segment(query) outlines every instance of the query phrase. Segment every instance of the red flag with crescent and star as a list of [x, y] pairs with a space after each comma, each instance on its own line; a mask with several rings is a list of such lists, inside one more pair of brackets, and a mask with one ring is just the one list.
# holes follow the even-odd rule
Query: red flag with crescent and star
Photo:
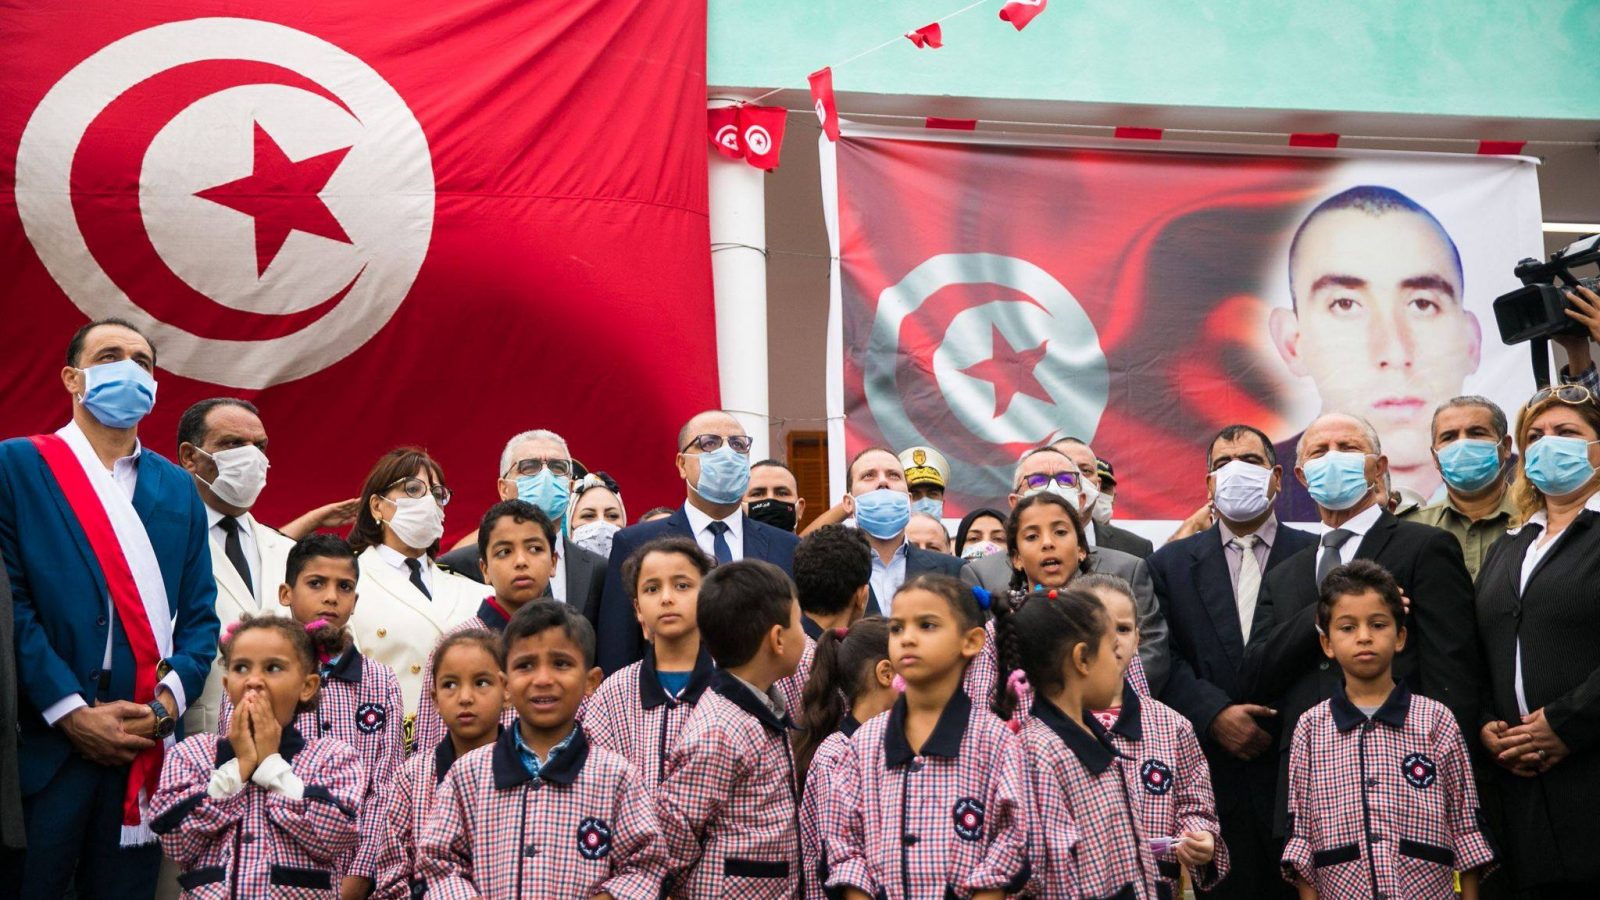
[[468, 531], [495, 494], [489, 470], [512, 433], [541, 426], [565, 435], [577, 459], [614, 475], [636, 509], [681, 496], [669, 455], [635, 453], [718, 399], [708, 240], [704, 6], [636, 0], [467, 0], [395, 14], [394, 4], [349, 0], [307, 5], [243, 0], [225, 6], [185, 0], [155, 4], [13, 0], [0, 20], [0, 83], [0, 289], [14, 338], [0, 367], [0, 436], [55, 430], [71, 411], [58, 377], [68, 336], [88, 319], [120, 315], [151, 335], [159, 356], [160, 403], [140, 431], [148, 447], [172, 455], [177, 417], [194, 400], [227, 394], [259, 405], [271, 439], [271, 481], [256, 510], [265, 522], [282, 523], [310, 507], [353, 496], [376, 457], [398, 444], [421, 444], [440, 460], [458, 499], [448, 510], [447, 535]]

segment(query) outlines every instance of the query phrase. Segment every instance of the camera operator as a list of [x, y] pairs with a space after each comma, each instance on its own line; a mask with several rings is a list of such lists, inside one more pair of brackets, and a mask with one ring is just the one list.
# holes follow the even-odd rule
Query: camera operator
[[1560, 382], [1581, 384], [1593, 393], [1600, 394], [1600, 375], [1597, 371], [1591, 355], [1591, 341], [1600, 342], [1600, 296], [1588, 287], [1580, 286], [1564, 292], [1570, 306], [1565, 311], [1566, 315], [1587, 328], [1587, 334], [1561, 334], [1552, 336], [1551, 340], [1565, 352], [1568, 362], [1560, 373]]

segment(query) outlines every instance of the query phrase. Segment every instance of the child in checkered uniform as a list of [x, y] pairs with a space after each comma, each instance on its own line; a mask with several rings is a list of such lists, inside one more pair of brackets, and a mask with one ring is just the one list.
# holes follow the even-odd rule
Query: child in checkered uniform
[[1392, 660], [1406, 640], [1402, 599], [1392, 575], [1372, 561], [1356, 560], [1333, 570], [1322, 583], [1316, 620], [1324, 653], [1339, 663], [1344, 675], [1342, 690], [1301, 716], [1294, 733], [1290, 757], [1288, 837], [1282, 858], [1285, 877], [1294, 882], [1302, 896], [1329, 899], [1383, 896], [1419, 900], [1453, 898], [1453, 870], [1460, 871], [1463, 898], [1476, 898], [1479, 877], [1495, 860], [1483, 828], [1467, 748], [1454, 717], [1443, 704], [1412, 693], [1392, 678]]
[[[555, 567], [556, 528], [545, 512], [534, 505], [519, 499], [496, 502], [482, 517], [477, 534], [481, 572], [494, 593], [481, 602], [477, 615], [452, 628], [441, 641], [448, 639], [449, 634], [472, 630], [487, 630], [497, 635], [503, 632], [511, 616], [520, 608], [545, 594]], [[411, 743], [412, 752], [432, 753], [446, 738], [447, 729], [430, 691], [425, 689], [421, 695]], [[501, 724], [509, 726], [516, 716], [514, 708], [505, 705], [501, 715]], [[431, 654], [428, 671], [434, 670]]]
[[430, 664], [428, 693], [449, 734], [432, 749], [412, 754], [403, 767], [391, 796], [391, 829], [399, 849], [393, 866], [380, 874], [385, 896], [422, 897], [427, 887], [418, 869], [417, 840], [434, 818], [438, 787], [456, 761], [476, 749], [493, 743], [501, 730], [499, 713], [505, 704], [505, 681], [500, 634], [484, 630], [457, 631], [445, 637], [435, 650]]
[[833, 820], [845, 825], [838, 841], [828, 841], [829, 887], [853, 898], [883, 897], [904, 900], [951, 895], [996, 900], [1021, 891], [1027, 881], [1029, 831], [1026, 758], [1018, 736], [961, 688], [966, 669], [984, 644], [983, 612], [971, 588], [945, 575], [922, 575], [908, 581], [894, 596], [888, 630], [889, 653], [906, 690], [889, 711], [864, 723], [845, 747], [837, 788], [833, 792]]
[[1129, 784], [1138, 774], [1127, 770], [1137, 764], [1120, 753], [1089, 709], [1110, 707], [1122, 693], [1125, 682], [1110, 618], [1098, 598], [1088, 591], [1064, 588], [996, 598], [995, 607], [1000, 662], [1011, 674], [995, 710], [1003, 717], [1012, 716], [1024, 677], [1034, 695], [1031, 714], [1020, 733], [1030, 760], [1031, 814], [1034, 828], [1029, 849], [1031, 872], [1030, 894], [1045, 900], [1086, 897], [1110, 897], [1147, 900], [1165, 896], [1151, 842]]
[[620, 571], [643, 630], [651, 638], [643, 659], [610, 675], [587, 704], [583, 722], [590, 742], [621, 754], [632, 763], [647, 791], [653, 794], [683, 725], [711, 680], [712, 659], [702, 645], [696, 618], [699, 585], [714, 564], [691, 537], [666, 537], [645, 544], [625, 561]]
[[816, 664], [807, 683], [794, 749], [802, 785], [799, 824], [808, 900], [822, 900], [828, 875], [826, 841], [838, 838], [843, 824], [834, 818], [844, 808], [833, 799], [844, 766], [850, 761], [849, 742], [861, 723], [891, 709], [897, 696], [893, 683], [895, 674], [888, 656], [888, 625], [880, 616], [859, 619], [848, 628], [829, 628], [816, 640]]
[[747, 560], [717, 566], [702, 584], [698, 599], [700, 638], [718, 666], [671, 752], [657, 794], [657, 812], [669, 864], [669, 893], [692, 900], [759, 900], [796, 897], [801, 891], [802, 870], [796, 819], [797, 786], [788, 735], [790, 720], [773, 685], [794, 671], [806, 643], [792, 583], [782, 570], [766, 562]]
[[192, 897], [337, 897], [339, 892], [335, 861], [348, 858], [357, 845], [357, 819], [367, 782], [358, 753], [342, 740], [304, 735], [295, 727], [296, 716], [315, 707], [320, 685], [315, 647], [302, 626], [284, 617], [246, 615], [223, 639], [224, 688], [236, 709], [226, 737], [201, 733], [185, 739], [166, 757], [157, 791], [151, 799], [152, 824], [165, 852], [180, 868], [179, 885]]
[[[1164, 846], [1152, 848], [1162, 880], [1157, 889], [1166, 898], [1180, 895], [1180, 856], [1192, 861], [1189, 874], [1196, 887], [1209, 890], [1226, 876], [1230, 864], [1226, 847], [1218, 837], [1220, 830], [1208, 764], [1190, 722], [1176, 711], [1154, 700], [1128, 677], [1116, 706], [1092, 713], [1106, 731], [1113, 747], [1136, 764], [1124, 767], [1145, 830]], [[1115, 575], [1089, 574], [1077, 580], [1074, 587], [1094, 593], [1108, 613], [1117, 655], [1129, 672], [1137, 664], [1139, 636], [1136, 608], [1130, 583]], [[1167, 850], [1168, 838], [1177, 838]]]
[[[321, 686], [317, 708], [298, 717], [295, 725], [303, 735], [339, 739], [357, 750], [367, 779], [362, 792], [360, 838], [353, 854], [339, 868], [353, 895], [364, 896], [378, 880], [380, 868], [390, 864], [398, 850], [387, 827], [387, 793], [404, 762], [403, 703], [399, 682], [391, 668], [361, 655], [346, 626], [357, 602], [358, 563], [355, 552], [344, 539], [328, 534], [313, 534], [297, 543], [288, 553], [284, 583], [279, 589], [279, 603], [287, 607], [291, 617], [305, 627], [318, 651]], [[219, 733], [227, 735], [233, 710], [230, 698], [223, 696], [219, 710]]]
[[655, 900], [661, 888], [662, 863], [655, 820], [648, 797], [630, 763], [617, 753], [590, 744], [575, 716], [580, 702], [598, 686], [602, 672], [593, 665], [595, 633], [587, 620], [571, 607], [551, 599], [529, 603], [512, 616], [503, 635], [508, 690], [519, 718], [491, 744], [472, 751], [454, 763], [439, 788], [434, 817], [418, 842], [419, 868], [430, 898], [612, 897], [622, 900]]

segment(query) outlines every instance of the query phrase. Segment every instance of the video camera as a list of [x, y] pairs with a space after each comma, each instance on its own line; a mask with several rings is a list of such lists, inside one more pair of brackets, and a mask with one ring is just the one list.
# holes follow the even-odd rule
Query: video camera
[[1545, 340], [1558, 335], [1587, 333], [1587, 327], [1569, 317], [1564, 312], [1571, 306], [1564, 293], [1578, 284], [1600, 292], [1600, 277], [1578, 279], [1571, 274], [1570, 268], [1600, 262], [1600, 234], [1585, 237], [1556, 252], [1545, 263], [1531, 258], [1521, 260], [1513, 272], [1525, 286], [1499, 297], [1492, 303], [1502, 342], [1509, 345], [1534, 340]]

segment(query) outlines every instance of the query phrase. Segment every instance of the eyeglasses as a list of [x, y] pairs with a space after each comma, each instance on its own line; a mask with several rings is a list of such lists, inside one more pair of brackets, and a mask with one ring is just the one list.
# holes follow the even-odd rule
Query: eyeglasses
[[1588, 388], [1580, 384], [1565, 384], [1557, 387], [1549, 387], [1538, 390], [1530, 399], [1528, 405], [1533, 406], [1553, 397], [1558, 401], [1571, 405], [1578, 405], [1586, 403], [1597, 404], [1597, 398]]
[[538, 458], [526, 458], [517, 461], [511, 469], [519, 476], [534, 476], [547, 467], [554, 476], [569, 476], [572, 470], [570, 460], [563, 458], [542, 459]]
[[398, 485], [406, 497], [419, 500], [430, 493], [441, 508], [449, 504], [453, 492], [443, 485], [434, 485], [430, 488], [427, 483], [415, 477], [396, 480], [383, 489], [385, 493]]
[[753, 438], [743, 435], [724, 436], [713, 434], [703, 434], [692, 438], [688, 444], [684, 446], [680, 452], [687, 452], [692, 448], [697, 448], [704, 453], [714, 452], [722, 447], [725, 441], [735, 452], [745, 455], [749, 454], [753, 445]]
[[1053, 482], [1058, 485], [1065, 488], [1077, 487], [1079, 480], [1079, 473], [1072, 471], [1063, 471], [1052, 474], [1038, 473], [1024, 476], [1021, 484], [1030, 490], [1038, 490], [1043, 489]]

